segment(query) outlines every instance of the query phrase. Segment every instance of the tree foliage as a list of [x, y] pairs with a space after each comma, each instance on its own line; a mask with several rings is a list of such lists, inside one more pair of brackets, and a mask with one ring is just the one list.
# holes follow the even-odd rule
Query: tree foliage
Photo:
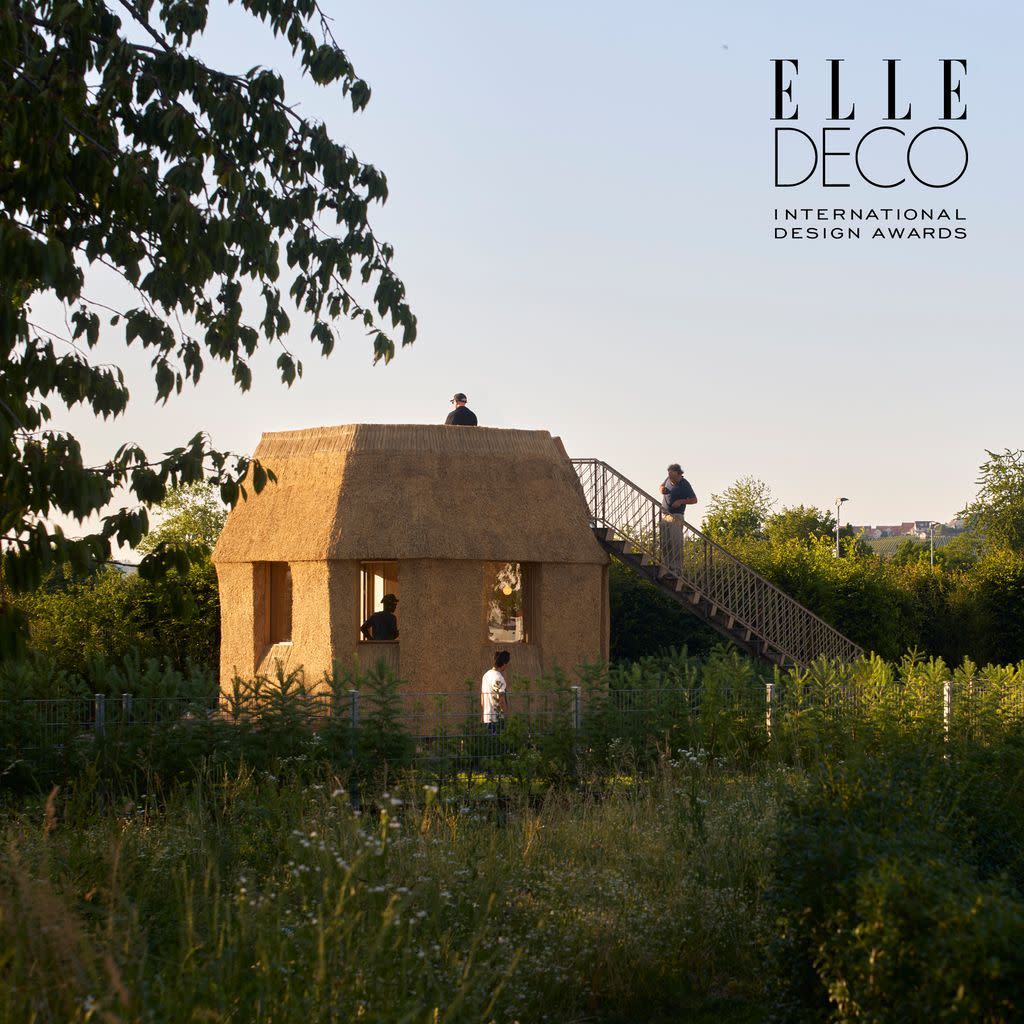
[[774, 543], [781, 543], [791, 540], [807, 543], [835, 536], [836, 521], [831, 512], [812, 506], [801, 505], [785, 507], [777, 513], [773, 513], [768, 516], [765, 523], [765, 536]]
[[159, 524], [141, 539], [136, 548], [145, 553], [155, 550], [161, 545], [187, 549], [198, 548], [210, 555], [226, 520], [227, 511], [214, 487], [205, 481], [173, 487], [157, 508], [163, 517]]
[[[121, 368], [97, 362], [95, 347], [116, 333], [150, 355], [156, 398], [162, 403], [199, 380], [209, 358], [227, 363], [240, 390], [251, 386], [250, 360], [262, 342], [278, 347], [277, 368], [288, 385], [303, 371], [301, 361], [285, 345], [295, 308], [309, 321], [311, 340], [324, 356], [333, 351], [337, 322], [348, 317], [372, 338], [374, 360], [390, 360], [396, 349], [392, 329], [405, 345], [415, 340], [416, 323], [391, 264], [394, 250], [376, 237], [367, 221], [371, 204], [387, 199], [386, 177], [288, 104], [281, 74], [260, 66], [241, 72], [206, 65], [190, 51], [207, 26], [208, 0], [77, 0], [8, 0], [0, 6], [0, 415], [0, 536], [3, 546], [3, 605], [0, 623], [0, 652], [13, 648], [21, 634], [8, 593], [36, 587], [53, 564], [69, 561], [79, 571], [108, 558], [113, 543], [137, 545], [148, 529], [147, 509], [165, 498], [168, 488], [205, 479], [217, 484], [228, 504], [244, 496], [243, 479], [257, 492], [268, 481], [264, 468], [218, 450], [203, 432], [156, 459], [129, 443], [98, 465], [87, 465], [79, 441], [60, 426], [61, 409], [80, 405], [103, 419], [124, 413], [130, 394]], [[287, 40], [303, 74], [319, 86], [338, 85], [356, 112], [366, 107], [371, 91], [334, 39], [316, 0], [238, 0], [238, 7]], [[88, 270], [101, 266], [127, 283], [136, 302], [115, 310], [90, 291]], [[104, 515], [95, 531], [73, 541], [49, 521], [60, 514], [82, 520], [105, 510], [123, 487], [134, 505]], [[171, 548], [157, 547], [140, 568], [148, 576], [182, 561]], [[41, 322], [43, 299], [64, 305], [59, 324]]]
[[974, 500], [960, 514], [966, 521], [969, 530], [981, 539], [986, 546], [1024, 555], [1024, 450], [1006, 450], [1002, 454], [986, 451], [988, 458], [979, 468], [978, 491]]
[[751, 476], [746, 476], [739, 479], [720, 493], [711, 495], [703, 522], [703, 530], [716, 539], [762, 537], [766, 521], [774, 505], [770, 488], [765, 482]]
[[77, 673], [89, 681], [91, 693], [106, 689], [110, 666], [129, 660], [157, 662], [183, 671], [194, 665], [213, 672], [219, 663], [220, 615], [216, 573], [208, 558], [193, 561], [183, 574], [174, 569], [160, 579], [148, 580], [136, 574], [125, 575], [121, 569], [109, 565], [89, 577], [66, 579], [55, 573], [33, 592], [16, 598], [29, 623], [30, 649], [64, 671]]

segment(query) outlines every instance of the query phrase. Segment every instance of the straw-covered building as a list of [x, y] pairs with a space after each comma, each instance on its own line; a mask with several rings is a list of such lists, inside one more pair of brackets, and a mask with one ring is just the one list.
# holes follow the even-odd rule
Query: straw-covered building
[[[254, 454], [278, 479], [231, 510], [214, 554], [222, 602], [221, 688], [236, 675], [272, 674], [277, 660], [289, 671], [301, 665], [312, 682], [337, 662], [370, 665], [382, 656], [415, 691], [451, 691], [490, 667], [495, 649], [510, 650], [512, 675], [534, 676], [557, 665], [567, 669], [608, 656], [608, 559], [588, 527], [586, 502], [560, 440], [543, 431], [419, 425], [351, 425], [265, 434]], [[364, 635], [360, 630], [373, 614], [395, 609], [395, 619], [377, 618]], [[398, 639], [371, 639], [375, 633], [388, 636], [397, 619]]]

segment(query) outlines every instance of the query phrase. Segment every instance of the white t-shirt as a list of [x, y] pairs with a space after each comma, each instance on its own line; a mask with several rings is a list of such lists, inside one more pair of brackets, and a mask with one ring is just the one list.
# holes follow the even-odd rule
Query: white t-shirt
[[498, 722], [503, 717], [498, 697], [506, 693], [506, 682], [502, 673], [496, 669], [492, 669], [483, 674], [481, 687], [483, 718], [484, 723]]

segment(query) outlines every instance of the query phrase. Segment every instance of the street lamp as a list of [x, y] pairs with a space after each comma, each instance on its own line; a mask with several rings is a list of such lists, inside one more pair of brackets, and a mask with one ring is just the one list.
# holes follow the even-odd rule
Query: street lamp
[[837, 498], [835, 503], [836, 509], [836, 531], [835, 554], [836, 559], [840, 556], [840, 525], [839, 521], [841, 505], [849, 500], [848, 498], [844, 497]]

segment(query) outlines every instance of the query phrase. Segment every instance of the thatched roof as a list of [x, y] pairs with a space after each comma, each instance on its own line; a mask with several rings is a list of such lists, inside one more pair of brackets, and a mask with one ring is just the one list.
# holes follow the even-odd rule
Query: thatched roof
[[460, 559], [603, 564], [608, 559], [588, 529], [585, 499], [560, 440], [543, 431], [425, 425], [349, 425], [264, 434], [254, 454], [278, 479], [258, 496], [252, 494], [232, 510], [214, 553], [215, 562], [304, 561], [332, 559]]

